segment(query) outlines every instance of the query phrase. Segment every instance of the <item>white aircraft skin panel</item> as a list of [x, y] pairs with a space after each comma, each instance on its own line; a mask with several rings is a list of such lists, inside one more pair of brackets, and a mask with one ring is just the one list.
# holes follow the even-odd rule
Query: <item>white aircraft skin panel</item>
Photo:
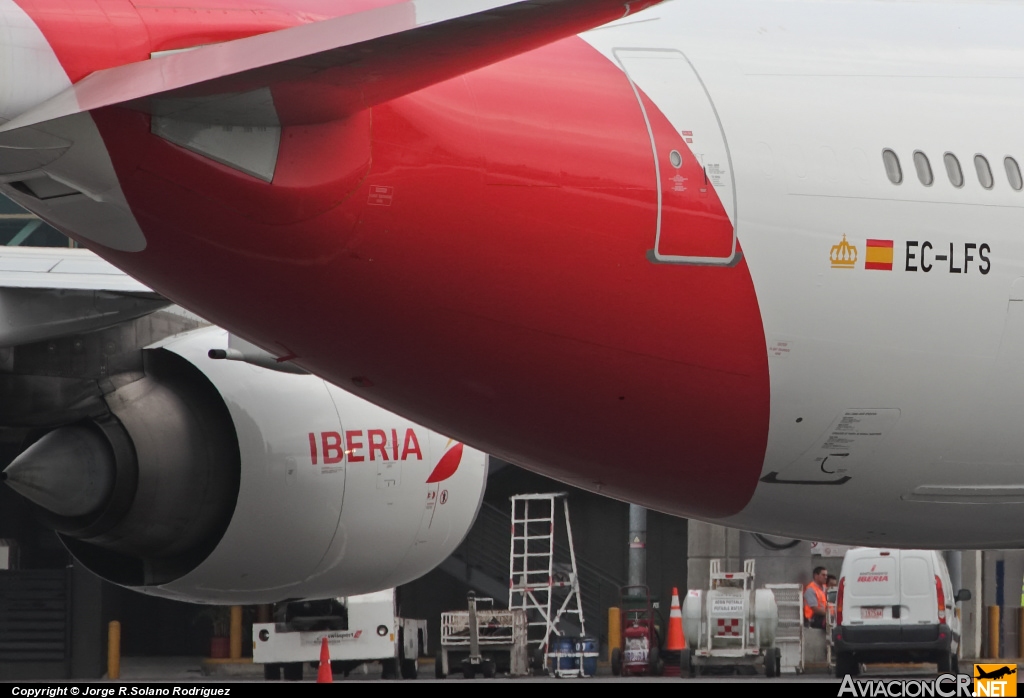
[[14, 247], [0, 247], [0, 284], [6, 287], [23, 288], [46, 288], [76, 290], [101, 290], [150, 293], [150, 289], [86, 249]]
[[[438, 483], [425, 483], [428, 474], [455, 442], [421, 427], [414, 427], [410, 436], [408, 421], [367, 404], [357, 413], [351, 407], [364, 401], [330, 385], [330, 390], [341, 411], [358, 417], [344, 426], [353, 434], [353, 456], [364, 460], [351, 462], [348, 469], [349, 484], [338, 534], [353, 541], [344, 560], [337, 563], [333, 574], [351, 584], [357, 579], [368, 588], [395, 586], [408, 580], [408, 569], [422, 569], [422, 558], [430, 559], [441, 548], [453, 551], [461, 542], [461, 536], [451, 537], [452, 530], [467, 531], [479, 507], [486, 475], [485, 455], [474, 449], [465, 448], [456, 474]], [[370, 429], [383, 433], [384, 445], [370, 461]], [[378, 553], [382, 549], [406, 550], [400, 558], [385, 559]], [[382, 522], [371, 531], [366, 531], [366, 520]], [[380, 458], [382, 452], [387, 454], [386, 460]]]
[[32, 20], [13, 0], [0, 0], [0, 104], [0, 122], [8, 121], [70, 87], [70, 81], [44, 37]]
[[[1024, 8], [1006, 3], [738, 3], [670, 3], [655, 10], [662, 19], [590, 32], [583, 37], [610, 58], [615, 47], [673, 48], [685, 52], [708, 88], [728, 138], [739, 202], [737, 228], [757, 293], [768, 345], [772, 406], [764, 473], [814, 481], [828, 477], [808, 453], [846, 410], [895, 410], [899, 415], [865, 457], [847, 456], [850, 480], [841, 486], [760, 484], [752, 502], [729, 524], [792, 533], [817, 514], [825, 540], [885, 540], [886, 533], [916, 531], [921, 545], [953, 545], [963, 535], [952, 521], [964, 519], [963, 507], [992, 526], [992, 545], [1021, 544], [1019, 496], [1001, 500], [969, 493], [958, 503], [906, 501], [920, 485], [1008, 486], [1024, 484], [1024, 461], [1016, 419], [1024, 404], [1024, 371], [1010, 359], [1014, 345], [1024, 353], [1024, 329], [1018, 331], [1007, 310], [1012, 284], [1024, 274], [1024, 194], [1011, 189], [1002, 165], [1005, 155], [1024, 161], [1024, 143], [1014, 119], [1024, 95], [1024, 53], [1018, 43]], [[892, 270], [864, 269], [867, 238], [893, 241]], [[831, 268], [830, 251], [844, 236], [859, 250], [856, 268]], [[842, 515], [868, 506], [880, 513], [874, 530], [848, 527]], [[901, 185], [889, 182], [881, 158], [885, 147], [896, 151], [904, 174]], [[942, 158], [947, 151], [958, 156], [966, 184], [959, 189], [949, 184]], [[919, 181], [912, 162], [915, 149], [927, 154], [936, 181], [929, 187]], [[980, 186], [973, 162], [976, 153], [987, 156], [996, 182], [991, 191]], [[922, 242], [928, 241], [930, 272], [921, 271]], [[948, 47], [965, 45], [965, 37], [978, 36], [978, 46], [953, 52]], [[924, 513], [936, 525], [920, 531], [915, 523]], [[976, 250], [987, 244], [989, 264], [979, 263]], [[965, 274], [961, 272], [966, 250], [975, 254]], [[931, 254], [951, 254], [954, 261], [934, 261]], [[918, 242], [908, 262], [907, 241]], [[906, 36], [907, 25], [921, 29]]]

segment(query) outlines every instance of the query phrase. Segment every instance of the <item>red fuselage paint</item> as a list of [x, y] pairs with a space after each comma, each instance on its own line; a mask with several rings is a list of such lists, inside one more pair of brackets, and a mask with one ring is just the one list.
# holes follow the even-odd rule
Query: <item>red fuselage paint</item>
[[[285, 128], [272, 186], [154, 137], [146, 114], [112, 107], [94, 113], [125, 195], [148, 241], [144, 253], [97, 252], [160, 292], [223, 326], [296, 356], [296, 363], [393, 411], [524, 466], [611, 496], [642, 493], [646, 503], [664, 511], [713, 517], [734, 514], [750, 500], [760, 474], [767, 442], [769, 403], [767, 350], [758, 305], [745, 259], [727, 268], [649, 262], [658, 210], [651, 139], [636, 97], [622, 71], [578, 38], [571, 38], [324, 125]], [[663, 216], [712, 246], [727, 218], [713, 190], [701, 199], [675, 199]], [[20, 0], [40, 25], [73, 78], [104, 65], [80, 66], [78, 40], [30, 9], [43, 0]], [[659, 145], [689, 153], [685, 140], [649, 100], [644, 103]], [[159, 35], [161, 48], [186, 42], [153, 12], [140, 12], [150, 37]], [[139, 35], [105, 62], [144, 57], [157, 48]], [[313, 18], [276, 13], [252, 33]]]

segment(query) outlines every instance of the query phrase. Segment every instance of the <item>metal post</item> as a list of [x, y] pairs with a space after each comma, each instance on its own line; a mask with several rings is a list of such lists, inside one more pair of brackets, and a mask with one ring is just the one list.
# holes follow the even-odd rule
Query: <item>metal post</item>
[[1024, 607], [1018, 608], [1018, 658], [1024, 659]]
[[1000, 608], [996, 605], [992, 605], [988, 607], [988, 652], [989, 658], [999, 658], [1000, 654], [999, 640], [1000, 636]]
[[607, 634], [608, 638], [608, 657], [610, 661], [612, 653], [615, 649], [621, 649], [621, 609], [618, 607], [610, 607], [608, 610]]
[[108, 626], [107, 678], [111, 680], [115, 680], [120, 678], [120, 640], [121, 630], [120, 623], [116, 620], [110, 622]]
[[236, 660], [240, 659], [242, 655], [242, 607], [237, 605], [230, 608], [230, 632], [229, 636], [230, 650], [229, 655], [231, 659]]
[[477, 619], [477, 607], [475, 595], [471, 590], [468, 595], [468, 612], [469, 632], [470, 646], [469, 659], [471, 664], [478, 662], [480, 657], [479, 644], [479, 631]]
[[647, 526], [647, 510], [639, 505], [629, 504], [629, 547], [627, 584], [632, 585], [646, 585], [646, 548]]

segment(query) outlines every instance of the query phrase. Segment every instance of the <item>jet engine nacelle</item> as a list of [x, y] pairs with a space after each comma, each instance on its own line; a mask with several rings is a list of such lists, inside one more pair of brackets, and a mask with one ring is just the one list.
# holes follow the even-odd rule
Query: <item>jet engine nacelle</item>
[[114, 391], [107, 400], [112, 416], [54, 430], [32, 446], [4, 471], [7, 482], [45, 508], [50, 522], [79, 561], [107, 580], [158, 596], [218, 603], [265, 603], [291, 598], [318, 598], [361, 593], [395, 586], [419, 577], [440, 563], [456, 548], [474, 522], [486, 481], [486, 455], [359, 399], [313, 376], [271, 371], [242, 362], [209, 359], [208, 351], [227, 347], [226, 332], [212, 327], [171, 338], [146, 350], [146, 376]]

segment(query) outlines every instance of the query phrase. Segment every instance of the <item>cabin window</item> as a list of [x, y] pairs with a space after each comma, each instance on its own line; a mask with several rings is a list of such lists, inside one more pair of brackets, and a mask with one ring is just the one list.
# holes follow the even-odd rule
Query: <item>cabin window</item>
[[913, 158], [916, 171], [919, 179], [922, 184], [929, 187], [933, 184], [934, 178], [930, 163], [926, 155], [920, 151], [915, 151]]
[[903, 176], [898, 158], [894, 151], [890, 149], [884, 149], [882, 155], [886, 173], [890, 181], [894, 184], [901, 184]]
[[1004, 160], [1004, 167], [1011, 187], [1016, 191], [1021, 191], [1024, 186], [1024, 182], [1019, 165], [1013, 157], [1006, 157]]
[[960, 163], [954, 154], [947, 152], [944, 156], [944, 162], [948, 177], [953, 186], [959, 188], [964, 185], [964, 179]]
[[974, 162], [979, 182], [985, 189], [992, 189], [994, 181], [990, 166], [986, 158], [979, 154], [974, 157]]

